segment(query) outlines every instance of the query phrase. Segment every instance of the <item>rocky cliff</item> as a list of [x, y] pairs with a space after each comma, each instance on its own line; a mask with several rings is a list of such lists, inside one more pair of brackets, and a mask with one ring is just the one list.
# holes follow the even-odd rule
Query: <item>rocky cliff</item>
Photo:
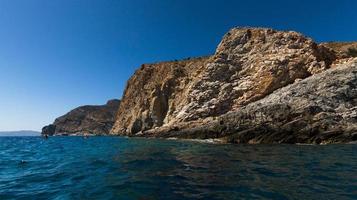
[[357, 139], [357, 58], [356, 58], [323, 72], [298, 81], [285, 87], [278, 89], [271, 94], [262, 99], [249, 104], [220, 116], [186, 123], [179, 123], [172, 127], [168, 126], [143, 132], [140, 136], [149, 136], [208, 139], [209, 138], [220, 138], [223, 142], [240, 143], [332, 143], [355, 141]]
[[91, 105], [83, 106], [79, 107], [60, 117], [55, 120], [54, 123], [44, 127], [42, 130], [42, 134], [53, 135], [65, 133], [89, 133], [99, 135], [104, 135], [109, 133], [114, 123], [115, 119], [116, 112], [118, 109], [120, 102], [119, 100], [110, 100], [104, 105], [97, 106]]
[[209, 57], [203, 57], [201, 58], [189, 59], [181, 61], [169, 62], [165, 62], [154, 64], [143, 64], [128, 81], [121, 103], [117, 115], [117, 119], [113, 128], [113, 132], [128, 134], [150, 129], [154, 127], [159, 127], [176, 119], [177, 111], [182, 110], [187, 103], [186, 98], [189, 94], [189, 90], [187, 90], [203, 69], [204, 65], [209, 59]]
[[[277, 89], [292, 83], [297, 79], [302, 79], [319, 72], [326, 70], [336, 58], [334, 53], [324, 46], [319, 46], [310, 39], [296, 32], [285, 32], [259, 28], [235, 28], [228, 32], [223, 38], [214, 55], [206, 58], [177, 62], [169, 62], [142, 66], [129, 81], [123, 97], [123, 101], [117, 114], [117, 120], [113, 128], [114, 133], [132, 134], [140, 131], [184, 121], [190, 121], [205, 118], [211, 116], [219, 116], [229, 111], [238, 109], [243, 106], [260, 99]], [[135, 99], [134, 102], [128, 99]]]
[[[344, 130], [350, 134], [355, 130], [353, 113], [354, 109], [354, 95], [347, 92], [355, 90], [355, 65], [353, 59], [346, 59], [352, 56], [349, 44], [337, 45], [333, 43], [317, 44], [310, 39], [297, 32], [289, 31], [278, 31], [262, 28], [234, 28], [225, 35], [212, 56], [175, 62], [167, 62], [142, 65], [128, 81], [112, 132], [114, 134], [144, 136], [196, 138], [225, 138], [225, 141], [258, 143], [267, 142], [335, 142], [331, 137], [323, 138], [328, 133], [335, 134], [333, 138], [342, 137], [344, 141], [351, 140], [354, 136], [340, 136]], [[339, 113], [337, 105], [345, 106], [345, 110]], [[333, 121], [330, 118], [345, 116], [345, 118]], [[317, 116], [321, 118], [319, 122], [313, 123]], [[331, 117], [324, 119], [326, 112]], [[305, 135], [311, 132], [315, 137]], [[330, 96], [336, 99], [329, 100]], [[270, 120], [270, 124], [264, 119]]]

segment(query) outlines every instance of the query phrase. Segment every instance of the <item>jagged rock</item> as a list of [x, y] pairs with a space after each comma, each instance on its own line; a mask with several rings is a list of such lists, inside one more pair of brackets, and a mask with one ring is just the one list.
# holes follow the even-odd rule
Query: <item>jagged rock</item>
[[176, 119], [174, 114], [177, 110], [181, 110], [186, 104], [187, 89], [203, 67], [205, 62], [208, 60], [208, 57], [201, 57], [203, 58], [188, 59], [177, 62], [165, 62], [154, 64], [146, 64], [141, 66], [129, 80], [126, 87], [120, 107], [117, 114], [117, 119], [112, 131], [116, 133], [125, 134], [135, 133], [164, 125]]
[[333, 143], [357, 141], [357, 58], [346, 63], [333, 68], [282, 88], [278, 89], [271, 94], [262, 99], [242, 107], [238, 110], [232, 111], [216, 118], [204, 121], [184, 122], [175, 125], [175, 130], [165, 127], [158, 129], [154, 129], [144, 132], [141, 136], [169, 137], [190, 138], [199, 138], [203, 139], [212, 138], [220, 138], [226, 142], [239, 143]]
[[58, 118], [54, 122], [54, 123], [44, 127], [42, 130], [42, 134], [53, 135], [65, 133], [89, 133], [93, 134], [100, 135], [108, 134], [112, 128], [115, 120], [115, 113], [117, 112], [120, 102], [119, 100], [109, 100], [105, 105], [95, 106], [90, 105], [86, 106], [81, 106]]
[[179, 121], [184, 121], [211, 116], [218, 116], [227, 112], [248, 104], [264, 97], [277, 89], [292, 83], [297, 79], [302, 79], [328, 69], [332, 62], [335, 58], [334, 54], [324, 47], [319, 46], [310, 39], [296, 32], [287, 32], [275, 31], [271, 29], [258, 29], [244, 28], [242, 29], [233, 29], [226, 34], [217, 49], [215, 54], [208, 62], [204, 70], [195, 81], [190, 89], [188, 100], [189, 104], [183, 109], [183, 115], [178, 116]]
[[143, 65], [128, 81], [112, 132], [116, 134], [124, 134], [131, 135], [137, 132], [149, 130], [156, 127], [166, 126], [171, 127], [180, 122], [188, 122], [221, 115], [240, 108], [265, 97], [277, 89], [328, 69], [336, 58], [334, 51], [316, 43], [300, 34], [292, 31], [286, 32], [262, 28], [234, 28], [225, 35], [213, 56], [204, 58], [188, 60], [177, 62], [169, 62], [147, 65]]

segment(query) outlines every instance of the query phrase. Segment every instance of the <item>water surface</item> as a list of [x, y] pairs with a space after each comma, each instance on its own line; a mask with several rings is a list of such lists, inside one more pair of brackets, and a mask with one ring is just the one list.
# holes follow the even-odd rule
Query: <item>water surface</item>
[[0, 199], [357, 199], [357, 145], [327, 145], [323, 146], [297, 145], [229, 145], [207, 144], [194, 142], [151, 139], [141, 139], [117, 137], [93, 137], [86, 139], [79, 137], [54, 137], [44, 140], [39, 137], [0, 137]]

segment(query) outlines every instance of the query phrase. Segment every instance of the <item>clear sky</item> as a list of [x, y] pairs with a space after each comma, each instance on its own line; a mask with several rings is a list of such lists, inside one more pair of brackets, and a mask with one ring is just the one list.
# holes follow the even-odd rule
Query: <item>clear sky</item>
[[253, 26], [270, 27], [282, 30], [296, 30], [318, 41], [350, 41], [357, 40], [357, 1], [301, 0], [289, 1], [219, 0], [215, 1], [207, 0], [90, 0], [0, 0], [0, 130], [15, 130], [26, 129], [39, 130], [45, 125], [50, 123], [57, 117], [80, 105], [91, 104], [103, 104], [109, 99], [121, 97], [127, 80], [142, 63], [146, 63], [212, 54], [223, 35], [231, 28], [237, 26]]

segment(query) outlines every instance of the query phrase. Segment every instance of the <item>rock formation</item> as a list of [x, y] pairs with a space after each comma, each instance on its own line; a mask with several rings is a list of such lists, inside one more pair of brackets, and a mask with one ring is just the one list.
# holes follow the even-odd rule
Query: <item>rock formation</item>
[[120, 102], [119, 100], [109, 100], [105, 105], [95, 106], [91, 105], [79, 107], [60, 117], [55, 120], [54, 123], [44, 127], [41, 134], [52, 135], [67, 133], [67, 134], [74, 133], [89, 133], [99, 135], [103, 135], [108, 134], [110, 130], [111, 130], [115, 120], [115, 114], [118, 109]]
[[177, 123], [174, 128], [170, 127], [163, 127], [142, 133], [142, 135], [149, 136], [191, 138], [199, 138], [203, 139], [212, 138], [221, 138], [224, 142], [243, 143], [331, 143], [357, 141], [357, 58], [350, 61], [318, 74], [314, 75], [285, 87], [279, 89], [262, 99], [249, 104], [238, 109], [218, 117], [189, 123]]
[[329, 143], [357, 141], [357, 57], [357, 43], [344, 43], [334, 42], [318, 44], [299, 33], [291, 31], [280, 31], [264, 28], [234, 28], [225, 35], [212, 56], [151, 64], [143, 64], [128, 81], [119, 107], [119, 101], [110, 101], [106, 106], [86, 106], [80, 107], [59, 118], [52, 124], [43, 128], [43, 134], [74, 133], [83, 133], [108, 134], [153, 137], [199, 138], [201, 139], [216, 138], [223, 142], [240, 143]]
[[117, 114], [117, 119], [111, 132], [115, 134], [137, 136], [158, 137], [199, 138], [219, 138], [224, 142], [245, 143], [324, 143], [346, 142], [357, 139], [356, 114], [356, 60], [353, 53], [354, 43], [329, 43], [317, 44], [310, 39], [296, 32], [290, 31], [278, 31], [262, 28], [234, 28], [225, 35], [213, 56], [176, 62], [167, 62], [143, 65], [130, 79], [124, 92], [123, 99]]
[[[243, 106], [260, 99], [277, 89], [292, 83], [297, 79], [302, 79], [328, 69], [335, 58], [335, 54], [326, 47], [318, 45], [311, 40], [296, 32], [285, 32], [259, 28], [235, 28], [228, 32], [224, 37], [213, 56], [205, 58], [179, 62], [169, 62], [142, 66], [129, 81], [123, 97], [123, 101], [117, 114], [117, 120], [113, 128], [114, 133], [129, 134], [179, 122], [196, 120], [212, 116], [219, 116], [229, 111], [238, 109]], [[135, 99], [134, 102], [128, 99]]]
[[126, 87], [121, 103], [117, 115], [117, 119], [114, 127], [113, 128], [114, 132], [128, 134], [150, 129], [154, 127], [159, 127], [170, 122], [175, 119], [175, 113], [183, 108], [187, 104], [185, 97], [189, 95], [187, 89], [197, 77], [203, 68], [204, 64], [209, 58], [205, 57], [201, 58], [189, 59], [177, 62], [164, 62], [156, 64], [146, 64], [141, 66], [129, 80]]

